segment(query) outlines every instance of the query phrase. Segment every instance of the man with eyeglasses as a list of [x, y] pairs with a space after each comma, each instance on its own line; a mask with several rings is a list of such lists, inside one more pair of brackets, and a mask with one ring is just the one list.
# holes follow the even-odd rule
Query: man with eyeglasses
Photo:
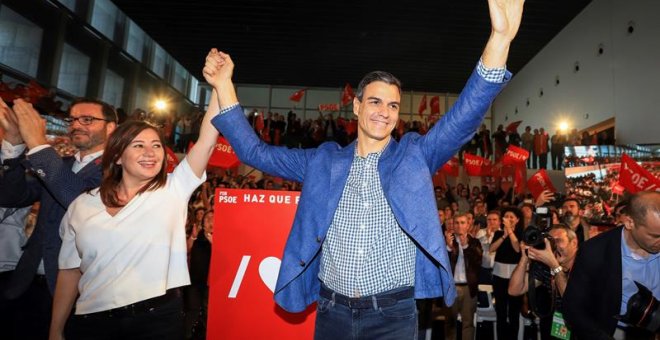
[[45, 122], [31, 104], [21, 99], [16, 99], [12, 109], [0, 99], [0, 124], [5, 133], [0, 156], [3, 172], [0, 176], [0, 207], [26, 207], [40, 200], [40, 207], [34, 231], [23, 247], [24, 251], [6, 287], [0, 294], [0, 300], [10, 300], [18, 305], [11, 328], [3, 330], [2, 338], [47, 338], [50, 319], [52, 299], [58, 269], [57, 260], [61, 242], [59, 235], [59, 224], [68, 206], [80, 193], [99, 186], [102, 178], [100, 160], [107, 139], [117, 126], [117, 115], [113, 107], [101, 101], [90, 99], [78, 99], [71, 104], [66, 121], [72, 143], [79, 151], [72, 157], [60, 157], [47, 141]]

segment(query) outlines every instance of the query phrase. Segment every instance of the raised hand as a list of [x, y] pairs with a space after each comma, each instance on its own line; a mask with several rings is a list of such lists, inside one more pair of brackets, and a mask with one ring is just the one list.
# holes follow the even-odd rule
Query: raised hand
[[46, 122], [33, 107], [31, 103], [27, 102], [22, 99], [15, 99], [13, 108], [18, 122], [18, 128], [21, 136], [28, 148], [33, 148], [37, 146], [47, 144], [46, 133]]
[[488, 0], [492, 31], [492, 32], [501, 36], [509, 40], [513, 40], [517, 33], [520, 26], [522, 15], [524, 0]]
[[233, 75], [234, 63], [229, 55], [214, 48], [208, 53], [203, 70], [203, 74], [206, 81], [215, 88], [223, 85], [223, 82], [230, 81]]
[[22, 144], [23, 142], [18, 126], [18, 121], [15, 113], [0, 97], [0, 127], [5, 131], [4, 139], [11, 144], [14, 145]]

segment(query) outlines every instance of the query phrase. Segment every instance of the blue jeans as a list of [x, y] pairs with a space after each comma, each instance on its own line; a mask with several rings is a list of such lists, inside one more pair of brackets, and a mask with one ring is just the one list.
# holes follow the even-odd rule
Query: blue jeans
[[[417, 339], [418, 324], [417, 310], [411, 287], [404, 287], [371, 296], [359, 298], [360, 306], [349, 306], [344, 302], [349, 298], [333, 292], [323, 286], [321, 289], [334, 295], [328, 297], [321, 293], [317, 306], [315, 333], [315, 340], [372, 339], [384, 340], [389, 339]], [[410, 297], [395, 300], [388, 297], [405, 291], [411, 291]], [[354, 301], [359, 299], [350, 299]]]

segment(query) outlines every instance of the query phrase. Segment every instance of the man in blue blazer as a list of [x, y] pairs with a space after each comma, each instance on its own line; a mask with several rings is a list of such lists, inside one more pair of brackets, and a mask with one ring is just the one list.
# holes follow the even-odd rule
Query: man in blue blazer
[[509, 47], [519, 27], [523, 1], [490, 1], [489, 5], [492, 25], [491, 34], [480, 61], [455, 105], [426, 135], [405, 134], [399, 143], [390, 136], [398, 121], [401, 93], [400, 82], [390, 73], [379, 71], [371, 72], [360, 82], [352, 108], [358, 120], [358, 138], [346, 148], [330, 141], [314, 149], [291, 149], [267, 145], [256, 136], [238, 103], [232, 81], [234, 64], [229, 55], [214, 49], [208, 54], [203, 74], [215, 90], [211, 100], [218, 100], [222, 110], [211, 122], [229, 141], [242, 161], [267, 173], [304, 183], [300, 201], [284, 253], [275, 291], [275, 301], [287, 311], [298, 312], [318, 301], [315, 339], [343, 339], [358, 338], [391, 339], [414, 338], [417, 330], [415, 298], [443, 297], [449, 306], [454, 302], [456, 291], [437, 212], [431, 175], [471, 138], [481, 123], [490, 104], [510, 76], [504, 69]]
[[73, 144], [80, 151], [73, 157], [60, 157], [47, 141], [45, 123], [31, 104], [21, 99], [16, 99], [12, 109], [0, 100], [0, 125], [5, 131], [2, 147], [3, 172], [0, 178], [0, 207], [22, 207], [41, 202], [34, 231], [24, 246], [24, 251], [9, 281], [8, 286], [0, 295], [0, 299], [14, 300], [18, 307], [12, 327], [18, 332], [14, 336], [24, 338], [47, 338], [50, 319], [52, 299], [58, 270], [57, 263], [61, 240], [59, 236], [59, 224], [70, 203], [82, 192], [100, 186], [102, 175], [100, 160], [107, 138], [117, 125], [117, 115], [113, 107], [103, 102], [91, 99], [83, 99], [72, 102], [67, 120], [69, 124], [69, 135]]

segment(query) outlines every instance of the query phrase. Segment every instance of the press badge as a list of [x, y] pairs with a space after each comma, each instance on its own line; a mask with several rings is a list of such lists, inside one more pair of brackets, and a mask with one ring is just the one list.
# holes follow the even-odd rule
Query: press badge
[[562, 313], [558, 312], [554, 312], [552, 324], [551, 329], [551, 335], [557, 338], [561, 339], [566, 340], [570, 339], [571, 333], [565, 324], [565, 322]]

